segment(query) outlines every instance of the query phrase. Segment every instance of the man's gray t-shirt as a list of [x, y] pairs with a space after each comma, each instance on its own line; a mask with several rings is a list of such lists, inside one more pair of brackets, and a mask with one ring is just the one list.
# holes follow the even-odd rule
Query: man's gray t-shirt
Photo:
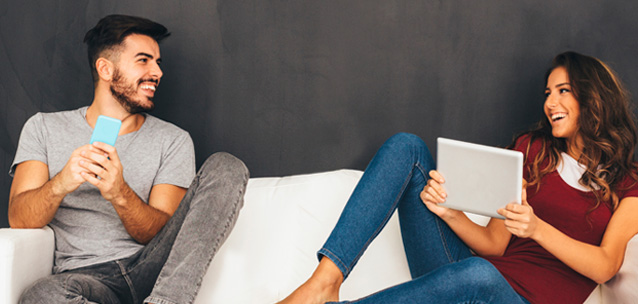
[[[126, 231], [119, 217], [111, 203], [103, 198], [97, 188], [86, 181], [75, 191], [65, 197], [49, 226], [54, 230], [56, 243], [54, 272], [58, 273], [63, 271], [128, 257], [142, 248]], [[188, 188], [195, 174], [195, 160], [192, 140], [187, 132], [174, 125], [144, 113], [146, 120], [139, 130], [118, 137], [115, 147], [122, 163], [124, 180], [144, 202], [148, 203], [151, 188], [158, 184], [168, 184]], [[40, 161], [48, 165], [50, 178], [58, 174], [67, 163], [72, 152], [81, 146], [88, 144], [93, 130], [85, 119], [86, 107], [75, 110], [52, 113], [37, 113], [28, 120], [23, 128], [15, 158], [10, 170], [12, 176], [16, 166], [24, 161], [33, 160]]]

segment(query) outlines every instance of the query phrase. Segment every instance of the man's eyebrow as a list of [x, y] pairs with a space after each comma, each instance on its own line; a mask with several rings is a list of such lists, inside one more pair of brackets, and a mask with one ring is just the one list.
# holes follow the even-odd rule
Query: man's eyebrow
[[[145, 57], [151, 59], [155, 58], [150, 54], [142, 52], [135, 54], [135, 57], [139, 57], [140, 56]], [[161, 58], [157, 58], [157, 60], [156, 60], [159, 64], [162, 61]]]
[[142, 52], [138, 53], [134, 56], [136, 57], [140, 56], [147, 57], [150, 59], [151, 59], [155, 58], [150, 54]]

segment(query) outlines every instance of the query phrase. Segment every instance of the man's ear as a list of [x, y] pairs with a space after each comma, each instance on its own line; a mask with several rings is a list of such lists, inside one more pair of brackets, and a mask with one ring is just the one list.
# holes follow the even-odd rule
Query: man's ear
[[115, 68], [114, 63], [109, 60], [103, 57], [101, 57], [96, 60], [96, 68], [99, 78], [102, 80], [109, 82], [113, 79], [113, 75]]

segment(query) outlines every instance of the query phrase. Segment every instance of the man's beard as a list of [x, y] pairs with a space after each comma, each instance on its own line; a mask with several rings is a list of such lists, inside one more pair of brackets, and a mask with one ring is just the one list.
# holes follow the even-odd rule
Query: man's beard
[[[146, 98], [150, 102], [146, 104], [133, 98], [137, 94], [137, 89], [134, 84], [128, 84], [117, 68], [114, 71], [113, 78], [110, 87], [110, 91], [115, 98], [129, 113], [134, 114], [142, 112], [149, 112], [153, 110], [154, 104], [152, 101], [152, 97], [143, 96], [142, 98]], [[145, 80], [140, 80], [138, 84], [142, 82]]]

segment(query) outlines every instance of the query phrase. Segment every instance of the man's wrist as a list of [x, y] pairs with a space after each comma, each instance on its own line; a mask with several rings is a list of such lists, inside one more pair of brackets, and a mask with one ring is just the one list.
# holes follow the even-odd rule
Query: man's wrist
[[60, 179], [59, 175], [55, 175], [48, 183], [50, 188], [50, 192], [52, 196], [57, 197], [63, 197], [67, 195], [71, 191], [67, 191], [64, 186]]
[[136, 195], [132, 189], [125, 183], [124, 183], [120, 189], [109, 201], [113, 204], [121, 207], [125, 207], [131, 200], [131, 195], [136, 196]]

